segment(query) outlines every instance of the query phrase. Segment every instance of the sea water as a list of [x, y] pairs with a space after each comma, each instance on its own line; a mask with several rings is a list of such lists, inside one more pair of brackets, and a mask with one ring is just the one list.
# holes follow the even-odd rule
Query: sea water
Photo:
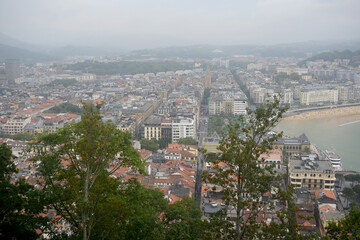
[[338, 116], [319, 119], [302, 120], [282, 120], [275, 129], [277, 131], [283, 131], [286, 136], [296, 137], [304, 133], [307, 135], [311, 143], [315, 145], [322, 150], [329, 149], [334, 149], [340, 156], [342, 160], [342, 165], [345, 170], [353, 170], [360, 171], [360, 116]]

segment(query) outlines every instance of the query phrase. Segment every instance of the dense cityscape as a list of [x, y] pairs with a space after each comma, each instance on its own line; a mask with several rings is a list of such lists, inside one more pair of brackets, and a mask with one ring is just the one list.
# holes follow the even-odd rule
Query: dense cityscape
[[[111, 46], [104, 48], [70, 46], [59, 48], [29, 44], [25, 39], [17, 40], [1, 32], [9, 32], [5, 25], [0, 27], [0, 239], [296, 239], [360, 239], [360, 153], [358, 149], [360, 116], [360, 41], [296, 41], [289, 36], [288, 44], [253, 44], [251, 38], [246, 39], [252, 44], [185, 44], [174, 47], [172, 42], [159, 48], [139, 47], [134, 50], [120, 50]], [[258, 8], [268, 6], [263, 2]]]

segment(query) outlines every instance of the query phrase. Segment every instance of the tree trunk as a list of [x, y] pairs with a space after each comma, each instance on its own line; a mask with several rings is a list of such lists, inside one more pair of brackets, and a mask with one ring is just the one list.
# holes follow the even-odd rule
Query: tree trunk
[[86, 173], [85, 181], [84, 186], [84, 204], [82, 212], [82, 217], [83, 235], [83, 240], [87, 240], [89, 239], [88, 232], [88, 209], [87, 211], [88, 206], [89, 188], [89, 178], [90, 180], [89, 166], [87, 166]]
[[241, 192], [242, 194], [241, 187], [240, 171], [240, 167], [239, 165], [239, 169], [237, 173], [237, 206], [236, 213], [237, 211], [236, 222], [236, 239], [239, 240], [241, 239], [240, 229], [241, 221], [241, 211], [240, 207], [241, 199]]

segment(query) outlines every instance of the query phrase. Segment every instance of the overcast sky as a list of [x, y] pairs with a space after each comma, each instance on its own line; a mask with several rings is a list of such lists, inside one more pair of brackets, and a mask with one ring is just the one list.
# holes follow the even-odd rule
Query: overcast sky
[[360, 40], [360, 0], [189, 0], [20, 0], [0, 0], [0, 32], [26, 42], [50, 45], [61, 45], [72, 44], [94, 46], [117, 46], [121, 48], [138, 48], [168, 46], [187, 44], [267, 44], [297, 42], [313, 40]]

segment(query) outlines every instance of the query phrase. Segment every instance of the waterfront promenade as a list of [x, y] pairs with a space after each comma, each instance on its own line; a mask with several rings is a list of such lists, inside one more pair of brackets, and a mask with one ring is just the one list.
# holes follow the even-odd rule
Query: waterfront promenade
[[330, 117], [334, 116], [359, 116], [359, 120], [360, 118], [360, 105], [356, 106], [352, 105], [347, 105], [349, 106], [344, 105], [346, 106], [339, 106], [331, 108], [330, 107], [323, 109], [325, 108], [314, 108], [310, 110], [302, 110], [304, 111], [299, 110], [289, 111], [287, 115], [288, 116], [285, 116], [283, 120], [305, 120], [318, 119]]

